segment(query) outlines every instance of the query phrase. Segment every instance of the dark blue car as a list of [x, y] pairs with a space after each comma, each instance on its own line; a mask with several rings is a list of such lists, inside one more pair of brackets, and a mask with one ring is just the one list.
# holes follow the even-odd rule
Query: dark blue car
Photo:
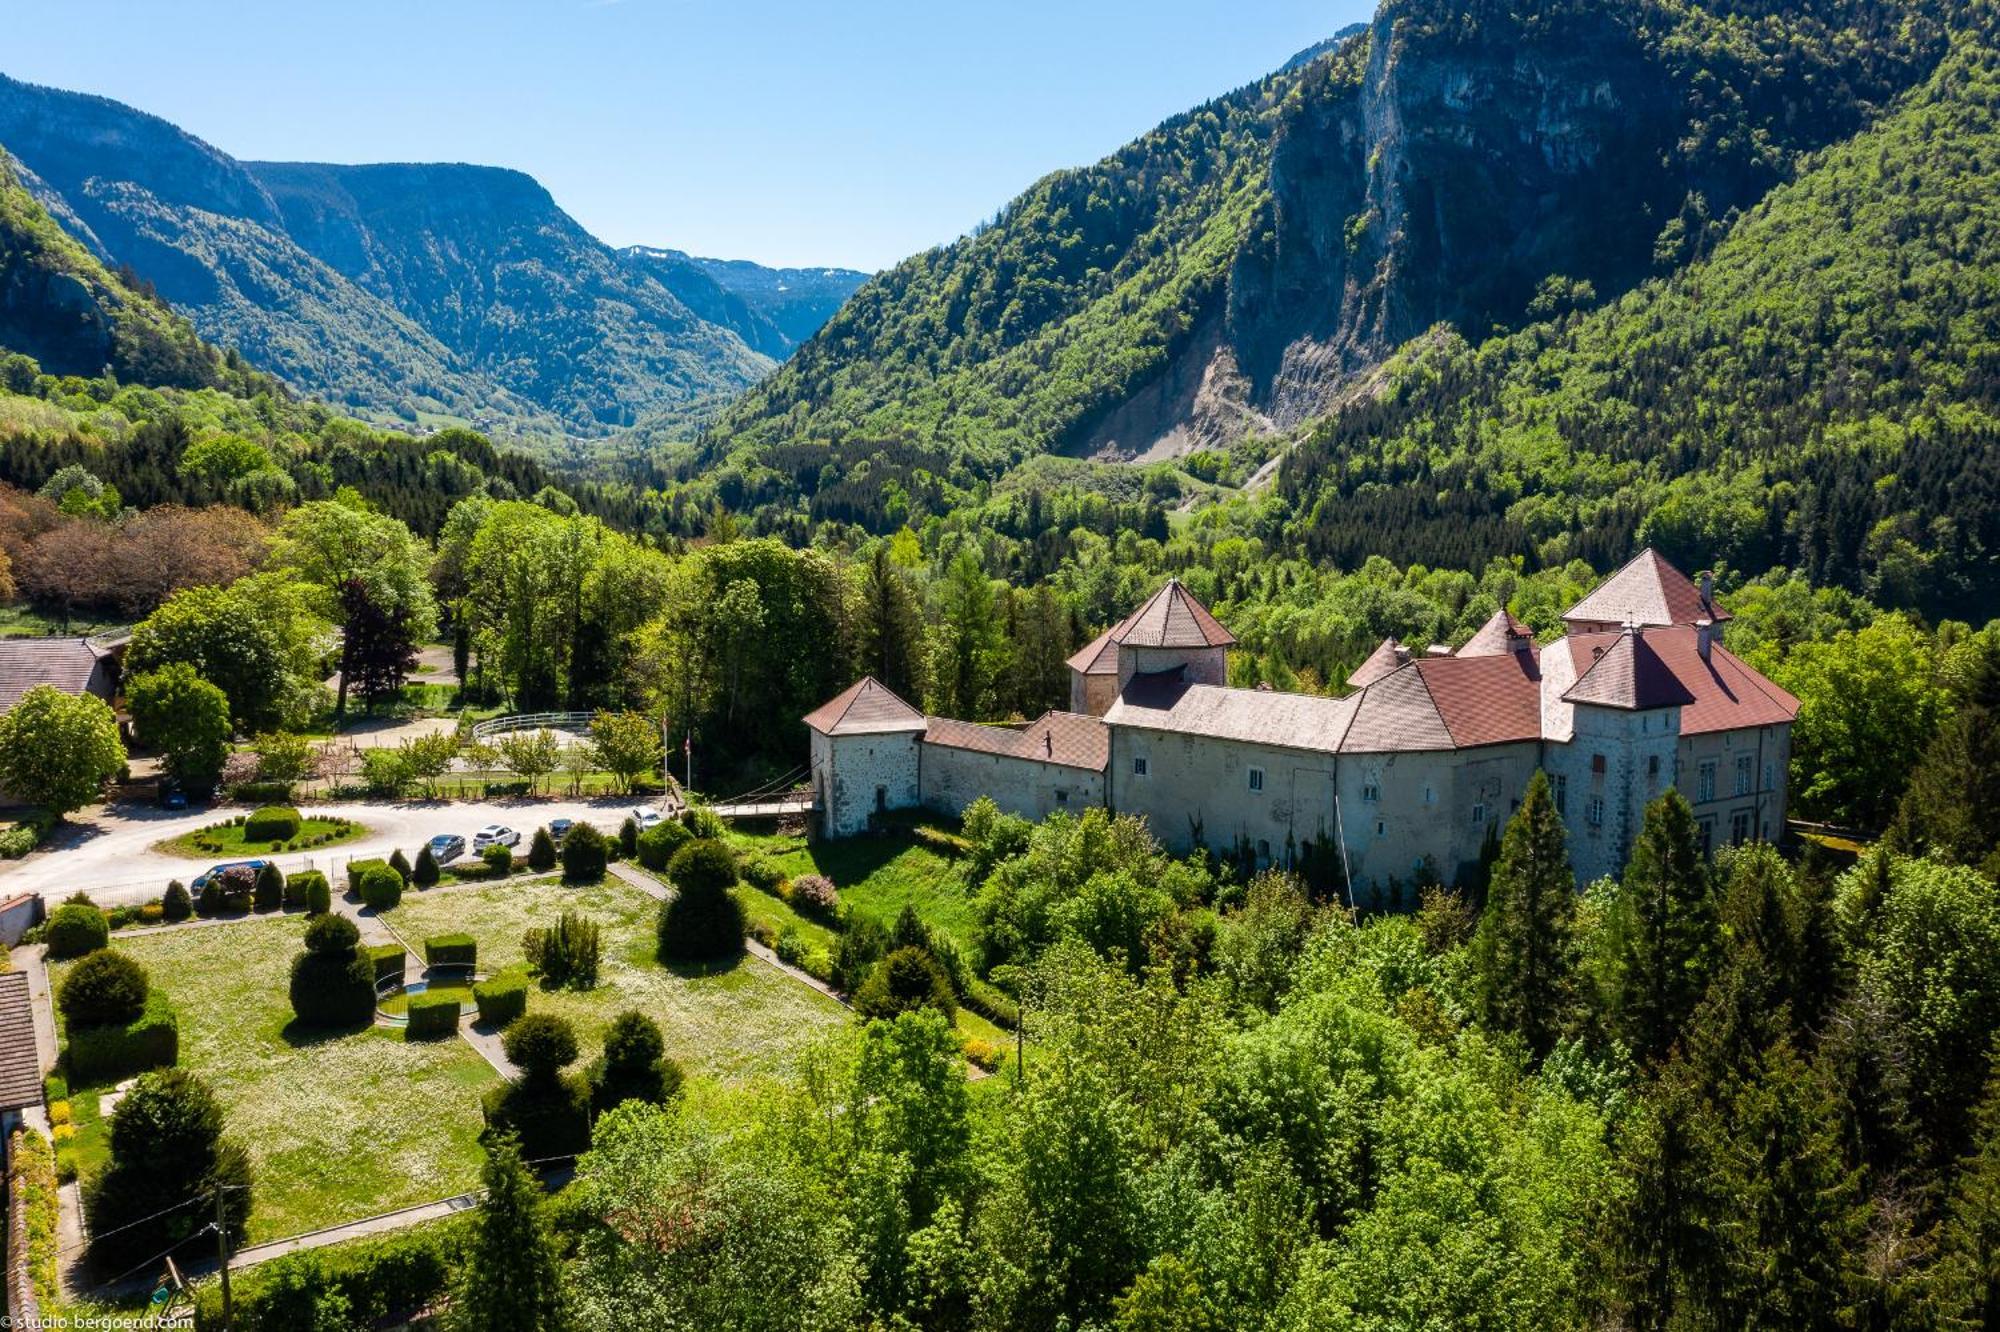
[[193, 880], [190, 885], [190, 892], [198, 892], [213, 878], [231, 869], [239, 867], [248, 868], [254, 875], [271, 862], [264, 859], [251, 859], [214, 865]]

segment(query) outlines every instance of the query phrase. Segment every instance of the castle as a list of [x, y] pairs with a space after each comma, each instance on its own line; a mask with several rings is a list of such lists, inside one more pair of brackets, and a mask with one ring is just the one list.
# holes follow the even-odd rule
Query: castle
[[1705, 574], [1698, 585], [1649, 548], [1567, 611], [1564, 636], [1542, 647], [1504, 607], [1456, 651], [1435, 645], [1420, 653], [1386, 639], [1347, 681], [1354, 691], [1338, 699], [1227, 685], [1227, 652], [1237, 641], [1178, 580], [1070, 658], [1071, 707], [1015, 728], [926, 716], [868, 676], [807, 716], [817, 816], [826, 837], [859, 834], [881, 812], [921, 808], [955, 816], [980, 795], [1031, 818], [1096, 806], [1144, 817], [1163, 844], [1182, 852], [1200, 845], [1272, 866], [1338, 865], [1357, 901], [1370, 901], [1432, 874], [1448, 883], [1477, 860], [1490, 831], [1505, 825], [1537, 767], [1548, 772], [1579, 883], [1622, 870], [1646, 805], [1672, 784], [1689, 800], [1708, 845], [1776, 837], [1784, 827], [1790, 730], [1799, 702], [1721, 646], [1722, 609]]

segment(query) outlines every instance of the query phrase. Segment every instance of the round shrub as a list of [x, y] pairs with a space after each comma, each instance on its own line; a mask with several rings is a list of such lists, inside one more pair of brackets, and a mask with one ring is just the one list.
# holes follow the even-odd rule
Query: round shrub
[[624, 858], [629, 859], [636, 857], [638, 842], [641, 832], [637, 819], [628, 815], [620, 825], [617, 836], [619, 850]]
[[[301, 953], [292, 962], [289, 991], [291, 1004], [298, 1019], [306, 1025], [334, 1027], [360, 1025], [371, 1020], [375, 1007], [375, 963], [367, 953], [351, 948], [347, 952]], [[321, 919], [342, 919], [329, 916]]]
[[742, 949], [744, 918], [742, 907], [730, 891], [736, 881], [735, 861], [726, 847], [714, 841], [696, 840], [681, 848], [669, 862], [669, 874], [677, 888], [675, 894], [660, 910], [657, 932], [658, 954], [664, 960], [697, 961], [734, 955]]
[[588, 824], [579, 824], [570, 831], [564, 842], [561, 853], [564, 880], [572, 883], [595, 882], [605, 875], [607, 863], [606, 837], [596, 828]]
[[679, 848], [691, 840], [693, 835], [679, 822], [670, 820], [662, 822], [638, 835], [636, 857], [643, 867], [656, 871], [665, 870], [670, 859]]
[[925, 1007], [935, 1008], [949, 1018], [955, 1016], [956, 1006], [950, 981], [943, 967], [928, 953], [919, 947], [903, 947], [895, 950], [877, 964], [853, 998], [856, 1011], [869, 1018], [889, 1018]]
[[192, 898], [184, 884], [177, 879], [170, 881], [163, 896], [161, 904], [166, 921], [177, 922], [185, 920], [192, 916], [194, 908]]
[[531, 839], [527, 860], [529, 867], [536, 872], [545, 872], [554, 868], [557, 862], [558, 856], [556, 845], [550, 832], [545, 826], [536, 829]]
[[509, 1132], [518, 1139], [523, 1157], [531, 1159], [573, 1155], [589, 1149], [591, 1136], [590, 1091], [585, 1078], [552, 1076], [541, 1078], [522, 1078], [492, 1089], [484, 1100], [489, 1132]]
[[530, 1078], [546, 1080], [554, 1078], [562, 1068], [575, 1061], [579, 1052], [574, 1031], [568, 1021], [554, 1014], [528, 1013], [508, 1025], [503, 1036], [503, 1048], [506, 1058]]
[[488, 875], [495, 878], [505, 877], [512, 873], [514, 860], [512, 849], [506, 846], [495, 844], [487, 847], [481, 854], [481, 861], [485, 865]]
[[106, 947], [109, 939], [109, 922], [104, 912], [95, 905], [67, 901], [50, 914], [45, 930], [49, 958], [58, 960], [79, 957]]
[[315, 916], [329, 913], [331, 906], [331, 888], [324, 876], [316, 874], [308, 884], [305, 891], [305, 908], [308, 913]]
[[303, 820], [297, 808], [281, 805], [269, 805], [255, 810], [243, 822], [243, 837], [246, 842], [278, 842], [289, 841], [299, 836]]
[[828, 877], [816, 873], [807, 873], [791, 880], [791, 903], [797, 909], [808, 914], [831, 915], [837, 910], [838, 900], [835, 886]]
[[284, 876], [275, 862], [268, 862], [257, 872], [253, 888], [252, 905], [256, 911], [265, 912], [279, 909], [282, 905], [284, 892]]
[[774, 863], [761, 858], [748, 860], [741, 867], [742, 880], [758, 890], [773, 895], [777, 895], [784, 880], [783, 872]]
[[358, 926], [350, 919], [343, 915], [327, 914], [313, 918], [304, 931], [304, 945], [308, 953], [327, 956], [344, 956], [353, 954], [359, 946], [360, 936]]
[[103, 948], [80, 961], [63, 980], [57, 1000], [66, 1022], [73, 1028], [122, 1025], [135, 1021], [144, 1011], [150, 983], [145, 969], [130, 956]]
[[593, 1110], [599, 1114], [631, 1098], [660, 1105], [679, 1092], [684, 1076], [678, 1064], [665, 1056], [664, 1038], [656, 1021], [636, 1010], [620, 1014], [606, 1031], [603, 1054], [592, 1065], [588, 1074]]
[[392, 909], [399, 904], [404, 887], [404, 877], [391, 866], [383, 865], [371, 868], [364, 873], [359, 883], [359, 894], [363, 903], [379, 912]]

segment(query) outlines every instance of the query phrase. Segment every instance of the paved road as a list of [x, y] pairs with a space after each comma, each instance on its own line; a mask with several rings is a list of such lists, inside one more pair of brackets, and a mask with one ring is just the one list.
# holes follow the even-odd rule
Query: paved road
[[[103, 906], [156, 900], [170, 878], [187, 878], [205, 869], [219, 857], [180, 858], [155, 851], [153, 845], [243, 811], [235, 807], [174, 813], [148, 805], [95, 806], [78, 813], [39, 850], [18, 861], [0, 862], [0, 898], [19, 892], [41, 892], [53, 902], [78, 890], [88, 891]], [[409, 801], [390, 803], [345, 802], [305, 807], [309, 815], [348, 817], [371, 829], [368, 836], [341, 846], [277, 857], [287, 872], [310, 865], [323, 869], [358, 856], [385, 856], [400, 847], [410, 856], [433, 835], [450, 831], [468, 837], [487, 823], [503, 823], [523, 832], [522, 855], [533, 830], [557, 816], [589, 822], [614, 832], [636, 800], [610, 797], [592, 800], [508, 799], [473, 802]]]

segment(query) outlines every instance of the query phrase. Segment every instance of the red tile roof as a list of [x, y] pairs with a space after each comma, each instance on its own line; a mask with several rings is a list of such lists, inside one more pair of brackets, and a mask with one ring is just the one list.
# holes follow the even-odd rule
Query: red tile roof
[[1390, 637], [1384, 639], [1346, 680], [1350, 688], [1362, 688], [1390, 674], [1409, 660], [1408, 650], [1394, 638]]
[[1415, 663], [1437, 712], [1456, 747], [1466, 748], [1492, 744], [1539, 740], [1541, 733], [1540, 670], [1535, 656], [1530, 650], [1469, 657], [1427, 658]]
[[1057, 764], [1101, 772], [1108, 763], [1110, 751], [1109, 732], [1102, 720], [1084, 715], [1051, 711], [1024, 728], [980, 724], [939, 717], [927, 718], [924, 744]]
[[[1641, 630], [1640, 636], [1655, 657], [1691, 698], [1682, 706], [1679, 732], [1684, 735], [1785, 723], [1796, 719], [1799, 701], [1718, 643], [1711, 645], [1707, 660], [1701, 657], [1696, 630], [1686, 625]], [[1567, 641], [1580, 676], [1594, 649], [1619, 636], [1612, 634], [1573, 635]]]
[[1532, 631], [1503, 607], [1495, 612], [1468, 641], [1457, 649], [1454, 655], [1461, 658], [1500, 655], [1521, 650], [1532, 645]]
[[826, 735], [839, 735], [917, 731], [925, 729], [926, 723], [923, 715], [871, 676], [864, 676], [853, 685], [802, 719], [812, 729]]
[[1164, 587], [1111, 632], [1112, 640], [1123, 645], [1160, 648], [1193, 647], [1229, 647], [1238, 641], [1177, 579], [1170, 579]]
[[1632, 623], [1640, 626], [1691, 625], [1703, 617], [1720, 623], [1730, 616], [1712, 601], [1705, 601], [1694, 582], [1649, 547], [1564, 613], [1564, 621], [1618, 625]]
[[1419, 666], [1438, 659], [1427, 659], [1407, 665], [1372, 683], [1352, 698], [1357, 702], [1354, 719], [1341, 746], [1341, 751], [1369, 753], [1448, 750], [1457, 746]]
[[1630, 710], [1684, 706], [1695, 701], [1695, 696], [1660, 656], [1652, 632], [1630, 630], [1570, 636], [1570, 653], [1579, 678], [1562, 695], [1563, 701]]
[[1115, 675], [1118, 671], [1116, 644], [1114, 637], [1115, 630], [1107, 630], [1066, 660], [1066, 665], [1072, 670], [1088, 675]]

